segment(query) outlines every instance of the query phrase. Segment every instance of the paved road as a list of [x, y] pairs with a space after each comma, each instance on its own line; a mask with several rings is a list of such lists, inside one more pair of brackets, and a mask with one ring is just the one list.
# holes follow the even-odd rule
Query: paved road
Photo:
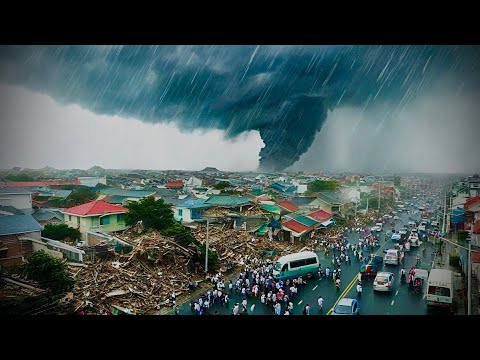
[[[394, 273], [395, 279], [392, 293], [381, 293], [373, 291], [372, 282], [366, 282], [363, 287], [363, 293], [360, 299], [360, 314], [365, 315], [417, 315], [427, 314], [427, 308], [422, 294], [413, 294], [409, 289], [408, 284], [400, 284], [400, 274], [401, 266], [383, 265], [382, 271], [388, 271]], [[357, 298], [356, 287], [356, 278], [361, 264], [357, 259], [353, 259], [351, 265], [342, 264], [341, 286], [339, 291], [335, 288], [332, 278], [328, 279], [313, 278], [300, 290], [294, 303], [293, 315], [301, 314], [305, 304], [309, 304], [311, 308], [310, 315], [326, 315], [335, 304], [345, 290], [352, 286], [343, 296]], [[428, 242], [419, 248], [413, 248], [405, 257], [405, 267], [408, 271], [416, 261], [416, 255], [418, 251], [421, 261], [418, 267], [430, 270], [433, 259], [433, 244]], [[233, 293], [228, 306], [216, 304], [210, 308], [211, 315], [217, 310], [219, 315], [231, 314], [232, 305], [236, 302], [241, 303], [241, 297]], [[256, 307], [251, 315], [269, 315], [273, 314], [272, 308], [260, 303], [260, 299], [248, 298], [248, 308], [250, 314], [250, 306], [254, 303]], [[380, 248], [375, 249], [376, 253], [383, 256], [383, 250], [393, 247], [393, 242], [384, 240], [386, 231], [391, 229], [390, 224], [386, 224], [385, 230], [381, 232]], [[402, 221], [395, 221], [396, 230], [409, 223], [408, 215], [403, 212], [399, 214]], [[331, 265], [332, 255], [326, 259], [322, 250], [318, 254], [323, 269]], [[186, 315], [193, 314], [188, 303], [180, 306], [180, 315]], [[352, 233], [347, 236], [350, 243], [358, 243], [360, 234]], [[317, 304], [317, 300], [320, 295], [324, 298], [324, 309], [320, 311]], [[422, 254], [423, 246], [426, 246], [425, 258]], [[415, 214], [414, 218], [419, 219], [420, 214]], [[282, 315], [285, 309], [282, 305]]]

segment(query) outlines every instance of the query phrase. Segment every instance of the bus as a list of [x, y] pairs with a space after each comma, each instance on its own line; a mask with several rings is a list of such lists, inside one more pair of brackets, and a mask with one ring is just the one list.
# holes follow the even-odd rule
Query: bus
[[300, 276], [305, 276], [309, 279], [313, 277], [318, 272], [319, 262], [317, 254], [311, 251], [304, 251], [280, 257], [275, 264], [273, 270], [273, 277], [277, 280], [285, 280], [289, 278], [296, 278]]
[[427, 306], [433, 306], [451, 308], [449, 309], [453, 310], [453, 273], [451, 270], [441, 269], [432, 269], [428, 278], [428, 290], [426, 296], [426, 302]]

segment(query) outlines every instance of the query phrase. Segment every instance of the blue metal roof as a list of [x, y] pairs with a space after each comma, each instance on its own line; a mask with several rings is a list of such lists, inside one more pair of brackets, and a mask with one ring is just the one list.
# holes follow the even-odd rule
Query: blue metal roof
[[100, 194], [111, 195], [115, 195], [133, 198], [141, 198], [149, 196], [155, 194], [156, 190], [126, 190], [114, 188], [100, 188], [99, 190]]
[[296, 191], [297, 187], [291, 184], [281, 183], [275, 182], [268, 187], [281, 192], [292, 192]]
[[175, 207], [192, 209], [199, 208], [208, 208], [212, 206], [208, 204], [205, 204], [206, 199], [195, 199], [191, 198], [184, 201], [182, 202], [177, 205]]
[[41, 231], [41, 227], [39, 223], [34, 219], [32, 215], [14, 215], [10, 216], [0, 216], [0, 235], [8, 235], [33, 232]]
[[36, 221], [45, 221], [50, 220], [54, 218], [58, 218], [58, 219], [63, 221], [64, 217], [62, 213], [56, 211], [41, 209], [36, 211], [31, 215], [35, 218]]

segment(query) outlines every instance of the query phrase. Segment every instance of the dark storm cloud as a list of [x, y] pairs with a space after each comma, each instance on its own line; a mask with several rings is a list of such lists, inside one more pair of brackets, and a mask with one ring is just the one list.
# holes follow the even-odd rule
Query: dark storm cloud
[[476, 89], [480, 54], [478, 47], [452, 46], [18, 46], [2, 46], [0, 50], [0, 80], [12, 84], [19, 84], [52, 96], [62, 103], [76, 103], [96, 113], [138, 118], [147, 122], [174, 122], [183, 130], [215, 128], [225, 130], [228, 137], [234, 137], [245, 131], [258, 130], [265, 144], [261, 151], [260, 168], [267, 170], [282, 170], [292, 165], [308, 150], [325, 121], [328, 111], [340, 107], [355, 107], [366, 109], [379, 104], [388, 104], [389, 111], [401, 109], [421, 92], [426, 92], [441, 79], [447, 79], [457, 91], [468, 92]]

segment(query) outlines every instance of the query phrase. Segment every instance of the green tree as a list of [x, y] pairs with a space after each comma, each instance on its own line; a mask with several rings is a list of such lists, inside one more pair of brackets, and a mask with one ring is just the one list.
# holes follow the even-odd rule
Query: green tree
[[221, 181], [219, 182], [214, 185], [213, 186], [214, 189], [218, 190], [222, 190], [226, 188], [230, 187], [230, 183], [225, 181]]
[[76, 188], [70, 194], [61, 204], [65, 207], [70, 207], [80, 205], [96, 199], [98, 195], [96, 191], [84, 186]]
[[314, 181], [309, 183], [307, 187], [307, 188], [310, 193], [314, 193], [324, 191], [335, 191], [338, 187], [338, 182], [334, 180], [316, 180]]
[[162, 199], [156, 200], [152, 197], [148, 197], [136, 202], [130, 202], [127, 207], [129, 211], [126, 213], [125, 220], [127, 225], [133, 225], [142, 220], [145, 229], [152, 228], [159, 230], [164, 230], [175, 224], [173, 213], [170, 205], [165, 203]]
[[42, 232], [42, 236], [51, 239], [58, 240], [62, 241], [66, 239], [76, 240], [81, 238], [81, 234], [79, 230], [68, 226], [67, 224], [47, 224]]
[[25, 182], [34, 181], [34, 179], [31, 175], [25, 174], [8, 174], [6, 177], [6, 179], [10, 181], [21, 182]]
[[44, 250], [32, 253], [28, 259], [28, 262], [22, 266], [23, 273], [30, 279], [36, 281], [43, 287], [49, 289], [54, 293], [63, 293], [72, 290], [75, 282], [73, 278], [69, 274], [67, 266], [65, 262], [48, 254], [43, 251]]
[[183, 246], [188, 246], [191, 242], [198, 243], [194, 236], [192, 234], [190, 229], [176, 222], [175, 223], [161, 231], [161, 234], [165, 236], [174, 238], [177, 243]]

